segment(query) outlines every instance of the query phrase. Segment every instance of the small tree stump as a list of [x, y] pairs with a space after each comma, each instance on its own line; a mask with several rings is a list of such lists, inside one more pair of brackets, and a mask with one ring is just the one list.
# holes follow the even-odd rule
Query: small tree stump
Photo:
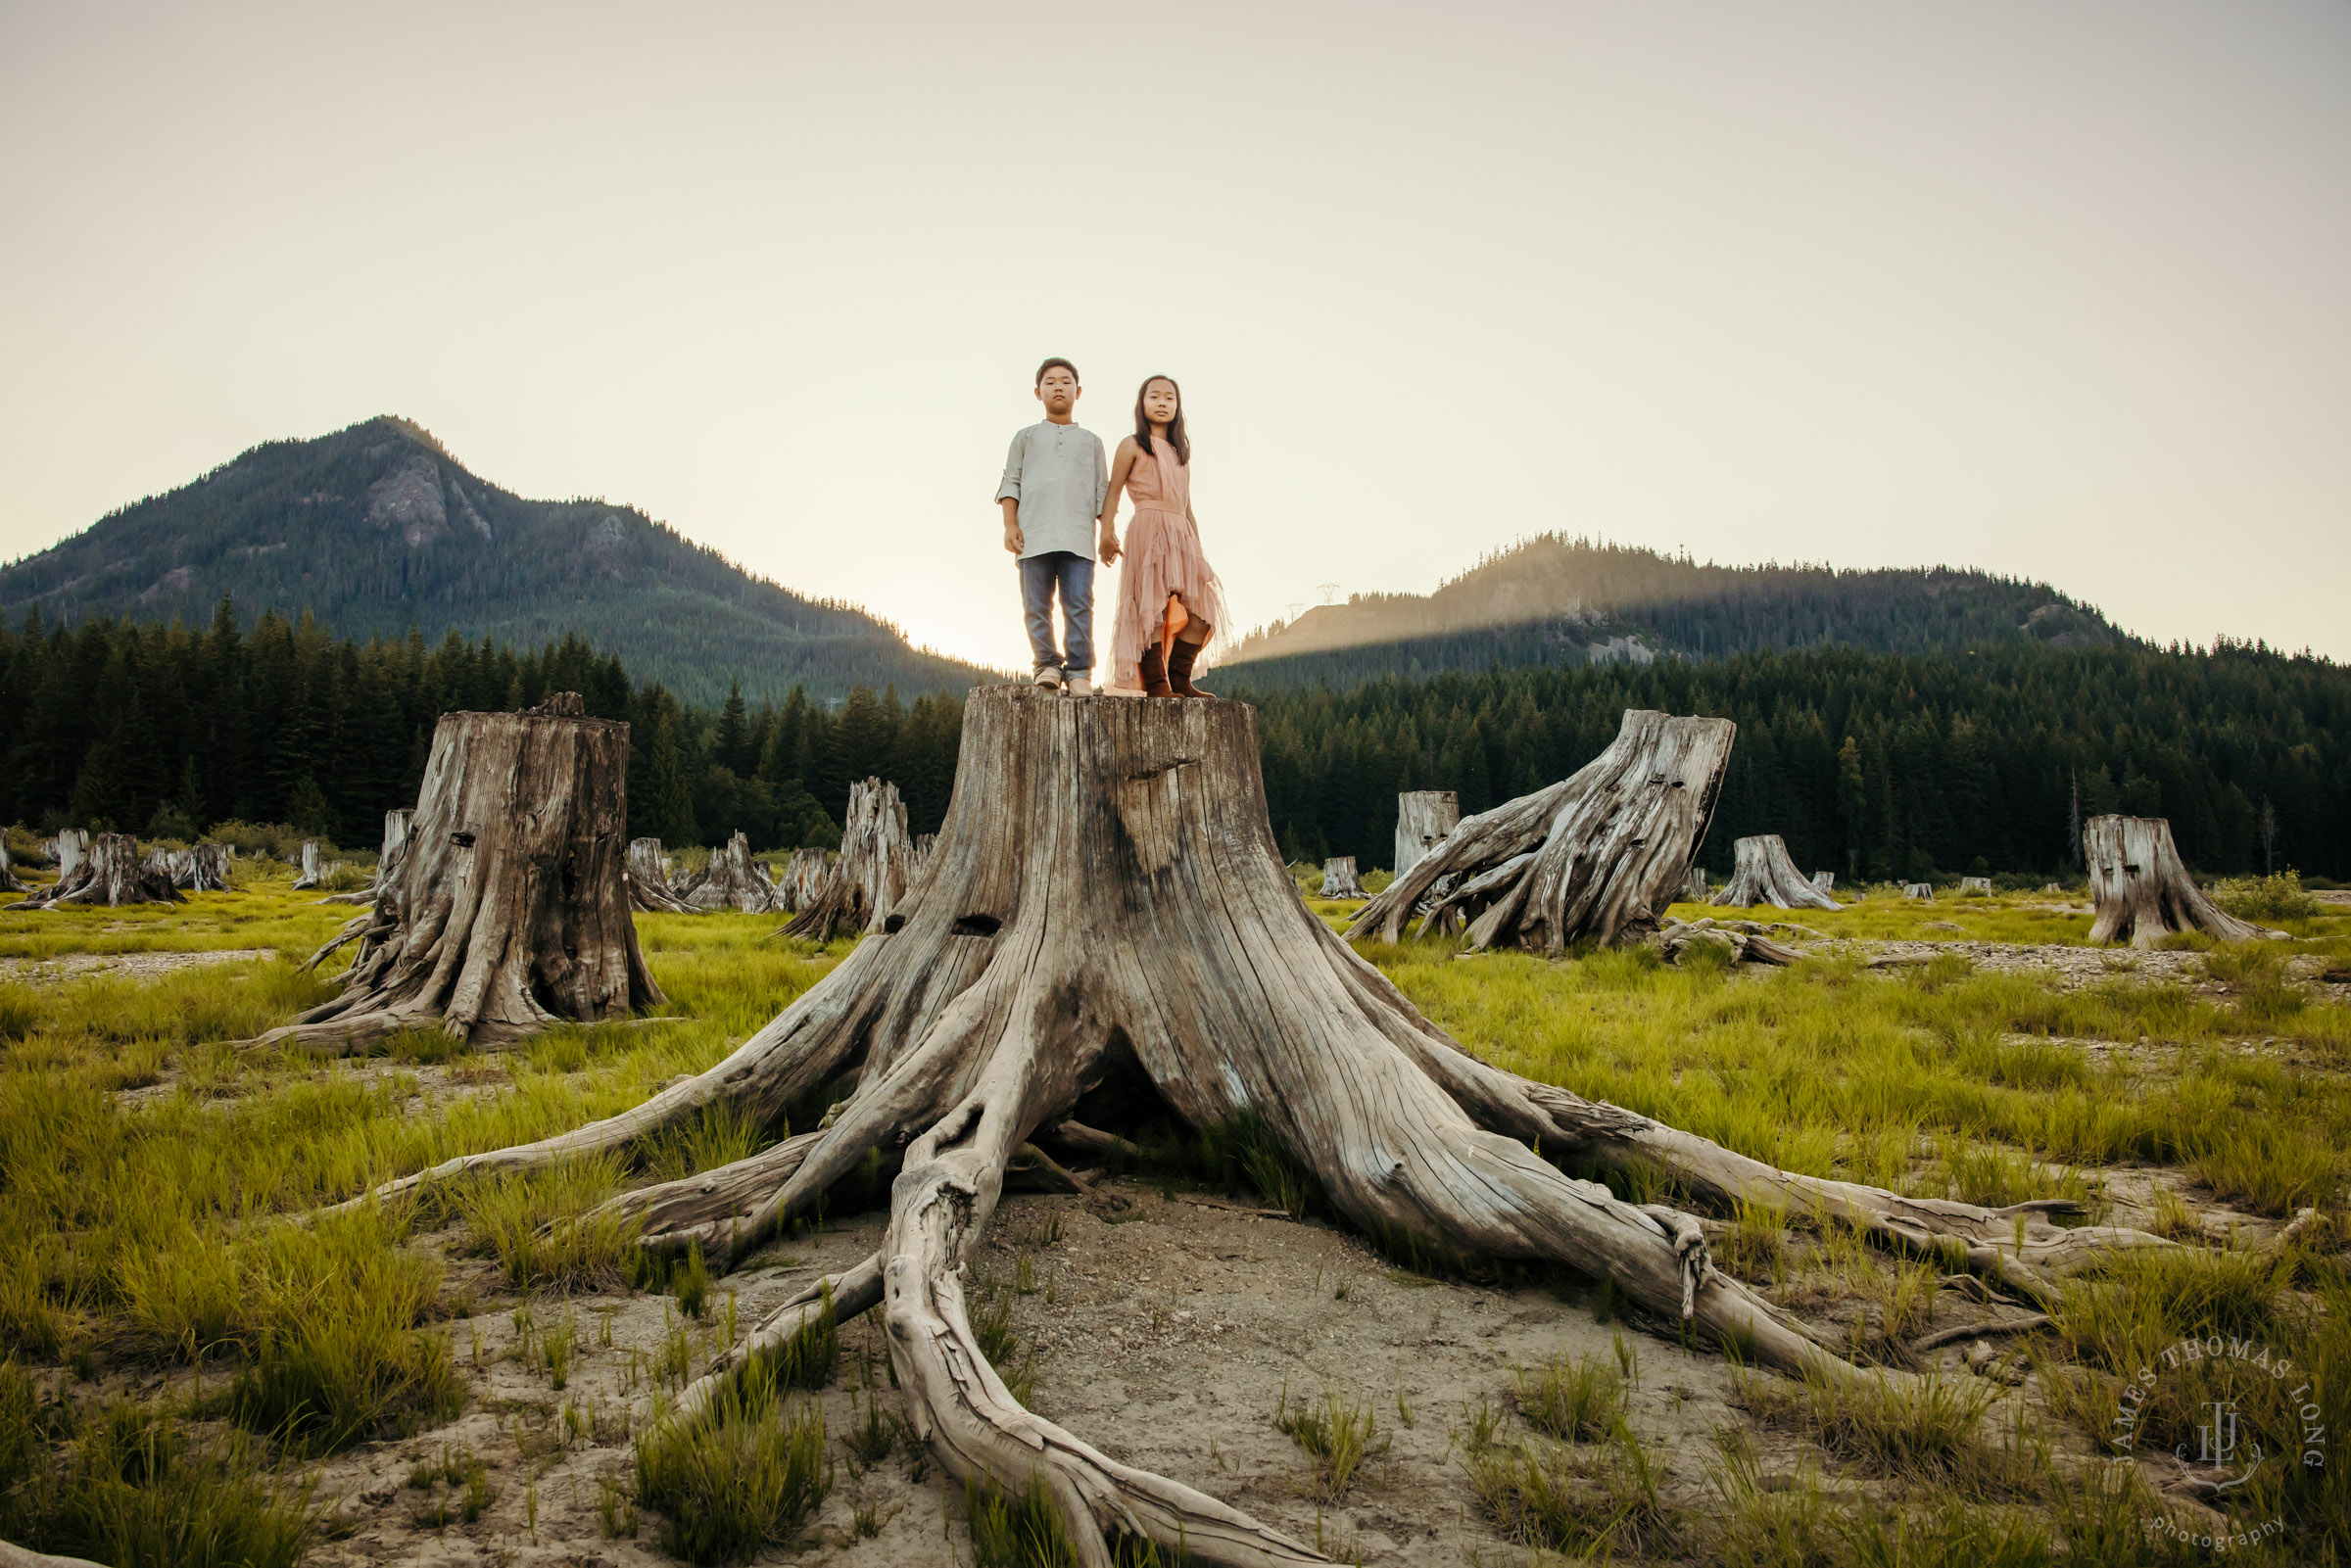
[[2093, 942], [2126, 942], [2136, 948], [2150, 947], [2167, 934], [2194, 929], [2228, 942], [2285, 935], [2260, 927], [2222, 911], [2194, 882], [2176, 849], [2168, 819], [2103, 815], [2091, 818], [2084, 826], [2083, 840], [2096, 915], [2088, 939]]
[[101, 832], [77, 860], [72, 870], [40, 895], [10, 907], [18, 909], [55, 909], [75, 905], [120, 906], [181, 901], [168, 873], [142, 861], [133, 836]]
[[1702, 867], [1693, 865], [1690, 870], [1679, 892], [1681, 901], [1704, 904], [1710, 896], [1706, 871]]
[[628, 725], [586, 718], [580, 696], [566, 691], [524, 713], [447, 713], [440, 719], [397, 881], [379, 897], [342, 996], [255, 1040], [356, 1049], [400, 1030], [436, 1024], [453, 1037], [488, 1046], [517, 1040], [559, 1021], [599, 1022], [665, 1001], [645, 966], [630, 918], [624, 875]]
[[65, 829], [51, 841], [51, 857], [58, 870], [60, 883], [74, 874], [89, 851], [91, 839], [87, 830]]
[[1932, 883], [1922, 881], [1902, 884], [1902, 896], [1907, 900], [1935, 902], [1935, 891]]
[[1326, 899], [1362, 899], [1369, 896], [1364, 889], [1358, 877], [1354, 856], [1326, 858], [1322, 873], [1320, 896]]
[[230, 869], [233, 853], [228, 845], [213, 841], [201, 841], [185, 852], [186, 860], [183, 879], [175, 880], [175, 885], [184, 891], [224, 892], [232, 890]]
[[1752, 907], [1767, 904], [1782, 908], [1840, 908], [1836, 901], [1814, 886], [1797, 869], [1780, 834], [1763, 834], [1738, 838], [1734, 844], [1735, 863], [1733, 876], [1711, 902], [1715, 906]]
[[640, 912], [696, 914], [703, 912], [678, 895], [673, 889], [668, 878], [661, 839], [649, 836], [633, 839], [627, 849], [626, 875], [632, 908]]
[[763, 869], [752, 858], [745, 834], [737, 831], [721, 848], [714, 851], [704, 873], [678, 895], [697, 912], [730, 909], [744, 913], [773, 913], [779, 909], [776, 889]]
[[371, 904], [396, 880], [405, 850], [413, 809], [402, 808], [386, 812], [377, 866], [369, 886], [364, 889], [330, 895], [317, 902], [326, 903]]
[[830, 854], [823, 847], [805, 846], [794, 851], [776, 879], [779, 908], [796, 914], [810, 907], [821, 892], [829, 874]]
[[1451, 790], [1400, 791], [1395, 845], [1394, 876], [1401, 878], [1443, 839], [1460, 822], [1459, 795]]
[[913, 855], [905, 809], [895, 785], [871, 777], [851, 785], [840, 849], [816, 896], [781, 929], [788, 935], [825, 943], [838, 930], [882, 931], [892, 909], [913, 881]]
[[1821, 870], [1813, 874], [1812, 884], [1816, 890], [1825, 895], [1832, 894], [1837, 875], [1831, 871]]
[[1991, 896], [1993, 890], [1989, 877], [1962, 877], [1959, 885], [1960, 896], [1980, 895]]
[[298, 874], [291, 889], [299, 891], [316, 888], [322, 879], [319, 843], [315, 840], [306, 840], [301, 844]]
[[1435, 848], [1358, 913], [1347, 934], [1394, 941], [1425, 891], [1446, 875], [1458, 878], [1453, 889], [1424, 913], [1419, 929], [1440, 928], [1454, 911], [1469, 918], [1465, 947], [1474, 951], [1509, 942], [1555, 953], [1582, 939], [1605, 945], [1648, 935], [1682, 885], [1712, 814], [1736, 730], [1728, 719], [1671, 717], [1650, 710], [1627, 710], [1617, 737], [1599, 757], [1565, 781], [1463, 821]]
[[34, 891], [32, 887], [21, 880], [14, 872], [9, 859], [4, 834], [0, 834], [0, 891], [9, 891], [28, 894]]

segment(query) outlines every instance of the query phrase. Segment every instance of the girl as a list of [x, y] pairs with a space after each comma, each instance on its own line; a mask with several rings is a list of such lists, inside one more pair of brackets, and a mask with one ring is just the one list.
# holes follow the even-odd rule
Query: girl
[[1136, 511], [1127, 539], [1111, 651], [1113, 685], [1151, 697], [1214, 695], [1193, 686], [1189, 678], [1202, 647], [1225, 617], [1221, 583], [1202, 553], [1189, 501], [1189, 450], [1177, 384], [1168, 376], [1151, 376], [1140, 386], [1135, 408], [1135, 435], [1121, 442], [1113, 459], [1099, 529], [1100, 556], [1106, 565], [1120, 557], [1114, 522], [1123, 491], [1131, 495]]

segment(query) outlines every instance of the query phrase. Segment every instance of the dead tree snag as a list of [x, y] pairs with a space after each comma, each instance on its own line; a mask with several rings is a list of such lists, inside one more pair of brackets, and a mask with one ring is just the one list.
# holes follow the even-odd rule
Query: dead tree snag
[[142, 862], [133, 836], [100, 832], [72, 870], [34, 897], [9, 907], [17, 909], [55, 909], [76, 905], [119, 906], [181, 901], [168, 872]]
[[783, 929], [783, 933], [824, 943], [838, 930], [879, 931], [913, 880], [913, 855], [905, 809], [895, 785], [871, 778], [851, 784], [840, 849], [816, 895]]
[[694, 914], [701, 912], [679, 896], [673, 888], [667, 875], [661, 840], [656, 837], [640, 837], [631, 841], [627, 851], [625, 872], [632, 908], [639, 912]]
[[1734, 843], [1735, 865], [1732, 878], [1710, 901], [1715, 906], [1752, 907], [1767, 904], [1782, 908], [1812, 908], [1835, 909], [1842, 907], [1799, 874], [1782, 837], [1776, 833], [1738, 838]]
[[1606, 945], [1650, 933], [1682, 885], [1710, 820], [1736, 729], [1728, 719], [1676, 718], [1650, 710], [1627, 710], [1617, 738], [1598, 757], [1565, 781], [1463, 821], [1436, 848], [1358, 913], [1348, 934], [1394, 941], [1425, 891], [1449, 875], [1455, 885], [1423, 915], [1421, 930], [1439, 929], [1456, 911], [1469, 922], [1465, 945], [1472, 951], [1511, 942], [1555, 953], [1581, 939]]
[[713, 852], [705, 873], [679, 891], [679, 896], [696, 911], [731, 909], [744, 913], [774, 913], [779, 907], [775, 888], [763, 869], [752, 859], [745, 834], [737, 831], [723, 846]]
[[1401, 878], [1443, 839], [1460, 822], [1459, 793], [1449, 790], [1401, 791], [1398, 800], [1394, 876]]
[[1364, 889], [1358, 876], [1354, 856], [1326, 858], [1322, 873], [1320, 896], [1326, 899], [1362, 899], [1369, 896]]
[[403, 1029], [436, 1024], [453, 1037], [491, 1045], [515, 1040], [562, 1020], [597, 1022], [665, 1001], [644, 965], [629, 913], [623, 874], [627, 724], [585, 718], [577, 693], [557, 693], [537, 709], [507, 714], [450, 713], [439, 722], [397, 881], [376, 902], [342, 995], [253, 1043], [316, 1044], [349, 1051]]
[[2194, 882], [2176, 849], [2168, 819], [2100, 815], [2086, 822], [2083, 836], [2096, 917], [2088, 938], [2093, 942], [2126, 942], [2135, 947], [2151, 947], [2166, 934], [2196, 929], [2228, 942], [2285, 935], [2254, 926], [2220, 909]]

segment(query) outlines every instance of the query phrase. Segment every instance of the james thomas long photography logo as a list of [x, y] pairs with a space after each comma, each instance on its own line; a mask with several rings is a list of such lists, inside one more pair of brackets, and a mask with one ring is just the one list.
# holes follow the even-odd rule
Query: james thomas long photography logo
[[[2257, 1341], [2233, 1336], [2189, 1337], [2166, 1348], [2124, 1385], [2111, 1425], [2119, 1463], [2161, 1468], [2161, 1478], [2213, 1509], [2228, 1512], [2245, 1497], [2279, 1495], [2270, 1485], [2253, 1494], [2244, 1490], [2260, 1476], [2278, 1483], [2281, 1467], [2316, 1472], [2326, 1464], [2327, 1429], [2314, 1380]], [[2147, 1530], [2220, 1552], [2250, 1545], [2283, 1535], [2283, 1516], [2203, 1529], [2163, 1512], [2144, 1520]], [[2181, 1376], [2193, 1380], [2198, 1393], [2191, 1433], [2168, 1431], [2159, 1438], [2150, 1428], [2150, 1408]]]

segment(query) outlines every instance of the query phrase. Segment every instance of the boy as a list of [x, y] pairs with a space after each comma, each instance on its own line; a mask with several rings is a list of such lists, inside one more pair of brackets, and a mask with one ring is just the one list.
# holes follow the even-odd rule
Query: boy
[[[1032, 392], [1044, 408], [1045, 420], [1015, 435], [997, 496], [1002, 511], [1005, 546], [1017, 559], [1036, 685], [1081, 697], [1090, 693], [1093, 564], [1090, 549], [1107, 486], [1107, 461], [1099, 439], [1074, 422], [1073, 411], [1081, 390], [1075, 365], [1055, 356], [1038, 366]], [[1058, 593], [1067, 645], [1066, 657], [1056, 646], [1051, 610]], [[1105, 565], [1114, 557], [1115, 545], [1103, 545]]]

